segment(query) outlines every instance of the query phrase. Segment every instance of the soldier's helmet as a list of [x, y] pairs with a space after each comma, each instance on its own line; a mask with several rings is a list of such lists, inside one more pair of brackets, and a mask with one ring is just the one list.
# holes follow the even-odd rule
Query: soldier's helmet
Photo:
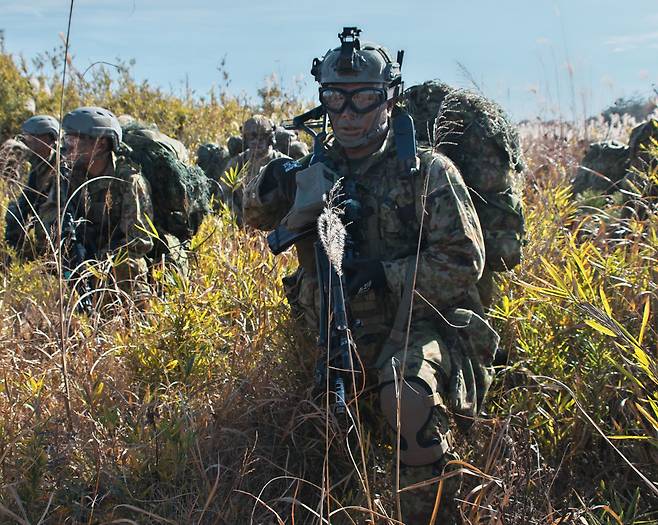
[[49, 115], [36, 115], [24, 121], [21, 127], [21, 132], [26, 135], [49, 135], [55, 139], [57, 139], [59, 135], [59, 128], [60, 130], [59, 122], [53, 117]]
[[402, 85], [401, 66], [403, 51], [399, 51], [395, 60], [386, 48], [378, 44], [360, 41], [359, 37], [361, 30], [355, 27], [345, 27], [338, 36], [341, 42], [340, 46], [329, 51], [321, 58], [314, 58], [311, 71], [316, 81], [322, 85], [348, 83], [363, 83], [382, 84], [387, 88], [391, 88], [395, 91], [390, 95], [397, 96], [401, 91]]
[[245, 144], [246, 144], [255, 139], [267, 139], [270, 144], [274, 144], [275, 136], [275, 125], [270, 119], [262, 115], [255, 115], [244, 122], [242, 130], [242, 136]]
[[84, 135], [98, 138], [105, 137], [110, 137], [112, 141], [114, 151], [118, 151], [122, 138], [122, 131], [120, 123], [114, 114], [108, 110], [100, 107], [80, 107], [66, 114], [63, 120], [62, 125], [65, 133]]
[[230, 156], [233, 157], [237, 155], [243, 151], [243, 141], [241, 136], [231, 136], [227, 142], [227, 146]]

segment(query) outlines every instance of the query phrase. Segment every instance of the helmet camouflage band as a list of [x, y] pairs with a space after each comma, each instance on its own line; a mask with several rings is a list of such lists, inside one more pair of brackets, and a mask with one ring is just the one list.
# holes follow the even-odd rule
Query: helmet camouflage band
[[113, 113], [106, 109], [99, 107], [82, 107], [74, 110], [65, 115], [62, 123], [65, 133], [78, 134], [99, 138], [104, 137], [110, 137], [112, 141], [114, 151], [117, 151], [122, 139], [122, 130], [119, 122]]
[[272, 144], [274, 140], [275, 127], [273, 121], [262, 115], [255, 115], [244, 122], [242, 130], [242, 135], [245, 142], [247, 142], [247, 137], [256, 135], [271, 139]]
[[395, 61], [387, 49], [377, 44], [359, 41], [361, 30], [355, 27], [345, 27], [342, 33], [338, 35], [341, 42], [341, 46], [329, 51], [320, 59], [314, 59], [311, 72], [319, 84], [362, 83], [373, 83], [382, 84], [387, 88], [395, 88], [394, 96], [398, 95], [402, 87], [401, 66], [403, 52], [399, 51]]
[[53, 117], [49, 115], [36, 115], [26, 120], [21, 127], [21, 132], [26, 135], [49, 135], [56, 139], [59, 137], [59, 122]]

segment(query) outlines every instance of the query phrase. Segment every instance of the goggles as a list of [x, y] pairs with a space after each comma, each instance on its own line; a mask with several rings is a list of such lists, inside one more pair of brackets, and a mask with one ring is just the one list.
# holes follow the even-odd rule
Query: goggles
[[333, 113], [342, 113], [349, 106], [352, 111], [358, 114], [364, 114], [373, 110], [382, 104], [387, 101], [387, 90], [384, 88], [366, 87], [356, 89], [350, 91], [335, 87], [321, 87], [319, 91], [319, 97], [322, 104], [327, 110]]

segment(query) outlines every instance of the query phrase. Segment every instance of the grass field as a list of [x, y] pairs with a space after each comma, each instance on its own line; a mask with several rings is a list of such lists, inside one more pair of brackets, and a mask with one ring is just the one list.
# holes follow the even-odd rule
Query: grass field
[[[393, 516], [394, 501], [389, 474], [390, 449], [363, 433], [364, 467], [357, 452], [353, 461], [336, 427], [326, 428], [326, 412], [311, 400], [316, 347], [291, 322], [280, 281], [294, 266], [293, 256], [272, 257], [262, 234], [238, 229], [225, 213], [208, 217], [192, 244], [192, 271], [188, 280], [168, 271], [154, 272], [158, 291], [145, 314], [125, 299], [90, 317], [77, 313], [67, 290], [61, 299], [51, 258], [5, 266], [0, 273], [0, 523], [319, 523], [318, 514], [332, 523], [364, 523], [370, 509]], [[461, 493], [463, 515], [475, 524], [658, 524], [658, 217], [639, 221], [619, 219], [614, 205], [585, 208], [569, 198], [569, 180], [588, 142], [601, 138], [626, 136], [634, 122], [624, 118], [609, 124], [532, 123], [520, 127], [527, 162], [525, 200], [529, 238], [522, 265], [498, 279], [498, 298], [491, 313], [508, 360], [500, 366], [483, 417], [458, 444], [467, 474]], [[263, 91], [259, 107], [247, 106], [221, 92], [202, 99], [177, 97], [133, 81], [127, 67], [118, 77], [99, 70], [91, 81], [75, 75], [65, 98], [67, 108], [90, 102], [155, 123], [193, 148], [202, 141], [223, 140], [238, 129], [245, 116], [258, 109], [278, 119], [293, 114], [305, 105], [273, 87]], [[0, 123], [4, 137], [16, 131], [28, 97], [36, 101], [38, 111], [58, 114], [58, 81], [37, 68], [37, 82], [30, 82], [9, 56], [0, 60], [0, 96]], [[16, 184], [4, 177], [0, 182], [0, 202], [4, 211]], [[357, 473], [367, 471], [369, 492], [366, 496]], [[330, 484], [323, 484], [324, 465], [329, 464]]]

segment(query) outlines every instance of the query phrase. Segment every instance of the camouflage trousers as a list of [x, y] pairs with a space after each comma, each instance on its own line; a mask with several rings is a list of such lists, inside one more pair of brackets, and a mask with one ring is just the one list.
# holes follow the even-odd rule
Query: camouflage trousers
[[[442, 312], [442, 317], [413, 319], [408, 336], [393, 338], [390, 324], [384, 319], [371, 318], [360, 327], [353, 330], [356, 346], [356, 368], [363, 364], [367, 388], [372, 391], [380, 391], [392, 383], [410, 385], [427, 394], [427, 406], [431, 408], [427, 422], [420, 428], [400, 428], [401, 435], [419, 436], [419, 442], [447, 444], [447, 451], [440, 459], [423, 466], [401, 466], [400, 473], [401, 488], [420, 485], [414, 489], [401, 492], [401, 503], [404, 522], [408, 525], [422, 525], [429, 523], [436, 501], [438, 483], [422, 484], [440, 475], [447, 461], [456, 457], [451, 447], [451, 425], [465, 430], [470, 427], [480, 410], [493, 378], [492, 364], [498, 345], [499, 337], [482, 316], [471, 310], [459, 307]], [[302, 279], [296, 274], [285, 280], [284, 284], [294, 315], [308, 326], [317, 326], [317, 300], [316, 285], [312, 279]], [[458, 478], [452, 478], [444, 484], [439, 514], [444, 520], [438, 523], [450, 524], [454, 517], [454, 498], [459, 483]], [[381, 406], [372, 413], [371, 431], [389, 433], [382, 438], [384, 442], [395, 443], [395, 435]], [[369, 319], [368, 312], [381, 312], [381, 305], [365, 305], [361, 311], [352, 313], [362, 319]], [[405, 425], [404, 408], [400, 418], [401, 425]]]
[[[412, 323], [406, 350], [397, 342], [388, 341], [384, 343], [374, 363], [377, 371], [377, 379], [380, 386], [403, 377], [408, 384], [421, 384], [425, 386], [432, 404], [431, 415], [425, 426], [418, 431], [419, 442], [429, 443], [445, 440], [452, 448], [433, 464], [421, 466], [401, 466], [400, 473], [401, 489], [425, 482], [440, 475], [447, 461], [456, 457], [452, 447], [451, 420], [460, 428], [468, 428], [480, 411], [482, 402], [491, 383], [493, 375], [491, 364], [498, 342], [497, 335], [482, 318], [467, 310], [455, 310], [446, 314], [453, 329], [441, 328], [434, 320], [423, 320]], [[404, 522], [409, 525], [429, 523], [435, 505], [438, 483], [434, 482], [414, 489], [403, 491], [400, 498]], [[457, 478], [452, 478], [444, 483], [442, 497], [438, 509], [446, 524], [453, 520], [455, 504], [453, 500], [459, 483]]]
[[111, 259], [111, 264], [107, 275], [110, 287], [113, 285], [121, 292], [130, 297], [139, 305], [143, 305], [149, 298], [151, 291], [148, 281], [149, 268], [145, 257], [132, 257], [128, 254], [119, 254]]

